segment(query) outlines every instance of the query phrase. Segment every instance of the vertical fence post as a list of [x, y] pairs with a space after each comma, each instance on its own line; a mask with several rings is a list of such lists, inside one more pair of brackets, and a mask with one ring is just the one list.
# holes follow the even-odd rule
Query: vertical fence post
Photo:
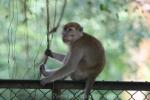
[[60, 89], [55, 86], [55, 82], [53, 82], [52, 95], [52, 100], [61, 100], [61, 89]]

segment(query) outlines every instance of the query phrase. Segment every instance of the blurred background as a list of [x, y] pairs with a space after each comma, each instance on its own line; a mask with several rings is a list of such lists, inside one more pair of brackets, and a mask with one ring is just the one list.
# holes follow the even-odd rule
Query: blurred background
[[[61, 37], [62, 26], [67, 23], [72, 21], [80, 23], [84, 27], [84, 31], [90, 34], [100, 40], [105, 47], [107, 59], [107, 63], [103, 72], [99, 76], [96, 80], [110, 80], [117, 81], [115, 80], [123, 81], [150, 81], [150, 27], [150, 0], [68, 0], [63, 18], [58, 31], [54, 33], [51, 45], [51, 50], [60, 53], [66, 54], [68, 50], [67, 46], [62, 42]], [[0, 0], [0, 79], [40, 79], [39, 74], [39, 65], [47, 45], [46, 36], [46, 9], [45, 0]], [[50, 0], [50, 26], [53, 27], [54, 20], [58, 20], [62, 9], [63, 0]], [[57, 61], [53, 59], [49, 59], [47, 66], [50, 69], [57, 68], [61, 67], [62, 63]], [[54, 19], [55, 14], [55, 10], [57, 13]]]

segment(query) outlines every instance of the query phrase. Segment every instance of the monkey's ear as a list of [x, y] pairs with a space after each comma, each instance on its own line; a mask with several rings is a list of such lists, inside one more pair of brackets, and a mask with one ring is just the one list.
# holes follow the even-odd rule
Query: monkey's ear
[[80, 27], [79, 30], [81, 32], [83, 32], [83, 27]]

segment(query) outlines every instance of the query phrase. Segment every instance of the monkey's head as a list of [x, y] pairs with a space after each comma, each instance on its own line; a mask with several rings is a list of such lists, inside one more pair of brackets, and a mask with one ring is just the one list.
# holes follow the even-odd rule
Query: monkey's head
[[67, 44], [71, 44], [75, 42], [77, 40], [83, 36], [83, 29], [79, 24], [74, 22], [69, 22], [71, 23], [67, 23], [66, 26], [65, 24], [63, 29], [62, 36], [63, 42]]

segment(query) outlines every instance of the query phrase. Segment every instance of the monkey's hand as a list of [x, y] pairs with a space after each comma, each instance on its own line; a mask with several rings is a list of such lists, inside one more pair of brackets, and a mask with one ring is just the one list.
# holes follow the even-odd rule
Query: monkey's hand
[[40, 84], [43, 86], [44, 86], [49, 83], [51, 82], [47, 79], [49, 78], [44, 78], [40, 80]]
[[45, 51], [45, 55], [53, 58], [53, 54], [51, 50], [50, 49], [46, 49]]
[[43, 86], [45, 86], [47, 84], [46, 79], [47, 78], [42, 78], [44, 79], [40, 80], [40, 84]]

